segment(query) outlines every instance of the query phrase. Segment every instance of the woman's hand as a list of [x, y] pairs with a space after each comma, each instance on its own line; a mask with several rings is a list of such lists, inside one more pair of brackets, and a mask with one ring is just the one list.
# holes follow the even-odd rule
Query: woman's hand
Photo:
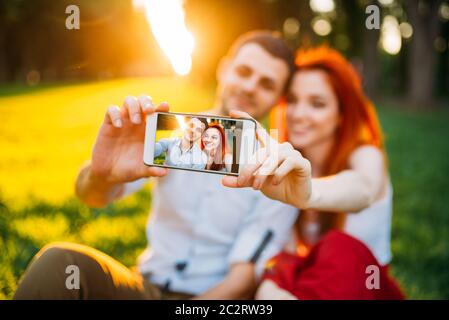
[[[268, 133], [257, 122], [257, 138], [261, 147], [255, 153], [241, 171], [238, 177], [227, 176], [223, 178], [222, 182], [225, 186], [234, 188], [251, 187], [262, 192], [268, 197], [292, 205], [301, 209], [308, 208], [312, 193], [312, 179], [310, 162], [301, 155], [298, 151], [294, 149], [290, 143], [279, 143], [270, 137]], [[239, 111], [232, 111], [231, 116], [237, 118], [251, 118], [247, 113]]]
[[257, 291], [255, 296], [255, 300], [299, 300], [289, 292], [281, 288], [275, 283], [271, 280], [264, 280], [260, 285]]

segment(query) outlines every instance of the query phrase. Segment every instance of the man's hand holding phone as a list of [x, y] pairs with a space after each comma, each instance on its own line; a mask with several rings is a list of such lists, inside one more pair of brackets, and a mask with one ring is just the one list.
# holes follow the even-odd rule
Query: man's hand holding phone
[[161, 103], [158, 107], [154, 107], [151, 98], [147, 96], [141, 96], [137, 98], [129, 95], [125, 100], [122, 109], [114, 105], [109, 107], [106, 113], [93, 150], [91, 166], [91, 176], [111, 184], [122, 183], [136, 180], [140, 178], [152, 176], [164, 176], [167, 172], [167, 168], [149, 167], [143, 164], [142, 160], [144, 147], [146, 116], [157, 111], [167, 112], [169, 109], [168, 103]]
[[167, 172], [166, 168], [148, 167], [142, 163], [145, 135], [145, 128], [146, 116], [157, 111], [167, 112], [169, 108], [167, 103], [163, 103], [155, 108], [153, 104], [151, 98], [147, 96], [136, 97], [130, 96], [125, 99], [122, 109], [117, 106], [110, 106], [106, 113], [95, 143], [90, 164], [82, 168], [78, 176], [76, 184], [76, 193], [83, 202], [92, 207], [103, 207], [121, 196], [124, 189], [124, 183], [151, 176], [164, 176]]

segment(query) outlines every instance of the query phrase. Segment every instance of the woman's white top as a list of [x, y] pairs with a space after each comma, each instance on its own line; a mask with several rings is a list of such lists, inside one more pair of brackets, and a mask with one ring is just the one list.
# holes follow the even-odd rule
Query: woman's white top
[[391, 245], [391, 227], [392, 215], [393, 189], [391, 183], [389, 183], [386, 192], [383, 198], [375, 202], [370, 206], [363, 210], [357, 213], [348, 213], [345, 224], [344, 231], [363, 242], [371, 251], [378, 261], [380, 265], [386, 265], [392, 260]]

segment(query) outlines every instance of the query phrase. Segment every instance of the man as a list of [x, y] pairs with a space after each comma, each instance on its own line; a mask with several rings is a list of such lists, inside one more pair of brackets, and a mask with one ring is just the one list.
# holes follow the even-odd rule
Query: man
[[[201, 299], [229, 299], [252, 298], [265, 261], [279, 251], [287, 240], [290, 228], [296, 219], [297, 209], [264, 197], [261, 193], [251, 189], [232, 189], [221, 186], [221, 176], [187, 171], [145, 166], [142, 161], [145, 126], [145, 115], [157, 111], [168, 111], [168, 104], [162, 104], [156, 109], [148, 96], [138, 98], [127, 97], [122, 108], [115, 106], [109, 108], [99, 132], [90, 163], [81, 170], [77, 179], [76, 192], [80, 199], [91, 207], [102, 207], [140, 188], [149, 176], [158, 177], [153, 193], [152, 211], [147, 229], [149, 248], [139, 257], [138, 272], [133, 272], [108, 256], [89, 247], [71, 244], [51, 244], [40, 251], [23, 277], [15, 295], [17, 299], [36, 298], [159, 299], [194, 298]], [[293, 54], [281, 38], [270, 32], [259, 31], [247, 34], [238, 39], [226, 57], [222, 59], [217, 72], [218, 88], [215, 106], [208, 113], [214, 115], [227, 115], [231, 109], [245, 111], [258, 120], [262, 119], [279, 100], [284, 93], [294, 69]], [[80, 267], [81, 290], [66, 290], [65, 285], [67, 264], [74, 264]]]
[[197, 118], [191, 118], [188, 122], [183, 134], [182, 138], [167, 138], [158, 140], [155, 144], [154, 149], [154, 157], [160, 156], [163, 152], [167, 153], [165, 158], [164, 165], [173, 166], [190, 169], [204, 169], [207, 163], [207, 156], [201, 149], [198, 144], [198, 143], [201, 138], [202, 134], [206, 128], [205, 124]]

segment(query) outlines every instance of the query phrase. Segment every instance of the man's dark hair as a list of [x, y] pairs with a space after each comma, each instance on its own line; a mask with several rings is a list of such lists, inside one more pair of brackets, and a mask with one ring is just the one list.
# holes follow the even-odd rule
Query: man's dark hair
[[295, 70], [295, 63], [294, 52], [283, 38], [279, 32], [266, 30], [254, 30], [246, 33], [238, 37], [229, 50], [228, 55], [230, 57], [234, 57], [237, 53], [244, 45], [252, 43], [259, 45], [271, 55], [282, 60], [287, 64], [289, 73], [288, 79], [285, 88], [287, 88]]
[[203, 125], [204, 123], [205, 131], [208, 127], [208, 123], [206, 119], [207, 118], [201, 117], [197, 117], [194, 116], [190, 117], [186, 117], [184, 121], [187, 123], [193, 119], [195, 118], [201, 122]]

